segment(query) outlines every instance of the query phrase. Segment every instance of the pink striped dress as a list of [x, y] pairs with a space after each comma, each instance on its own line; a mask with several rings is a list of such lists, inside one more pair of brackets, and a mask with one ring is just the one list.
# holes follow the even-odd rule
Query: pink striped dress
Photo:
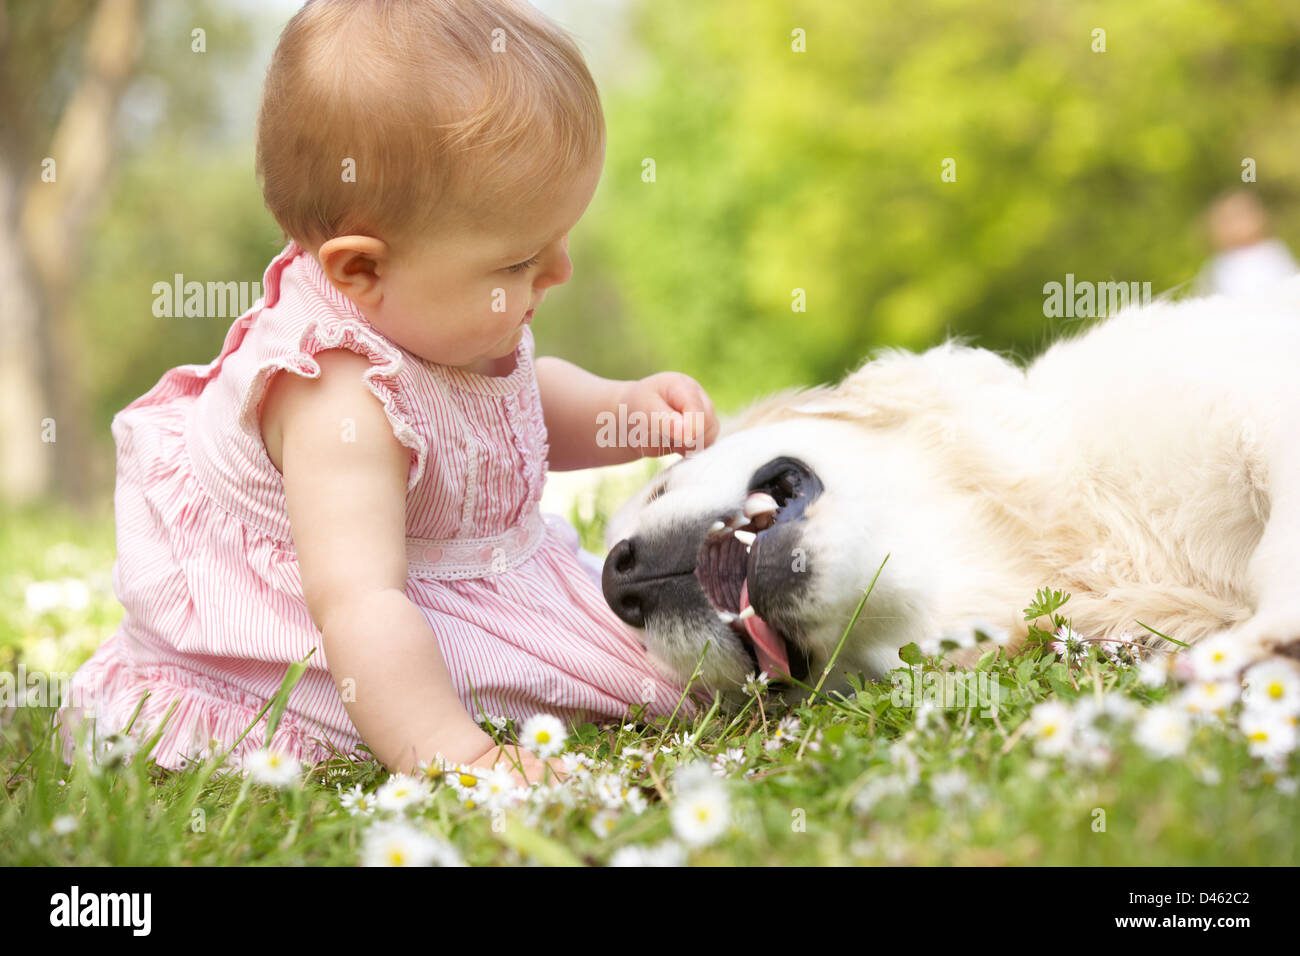
[[[292, 241], [265, 271], [263, 298], [231, 326], [220, 355], [209, 364], [170, 369], [150, 391], [116, 416], [112, 428], [117, 447], [115, 592], [126, 610], [122, 625], [73, 677], [74, 706], [64, 708], [65, 758], [72, 754], [71, 730], [91, 716], [99, 738], [122, 729], [145, 698], [131, 734], [143, 741], [177, 701], [153, 756], [171, 769], [231, 746], [280, 686], [288, 664], [314, 651], [271, 744], [310, 764], [336, 753], [351, 754], [361, 743], [330, 674], [321, 639], [305, 603], [281, 478], [261, 440], [258, 409], [276, 371], [318, 377], [317, 351], [342, 347], [368, 358], [367, 386], [382, 402], [397, 439], [411, 451], [407, 496], [407, 595], [428, 621], [468, 712], [523, 719], [546, 712], [572, 721], [622, 719], [644, 703], [647, 716], [672, 712], [683, 688], [658, 673], [633, 635], [606, 605], [599, 587], [599, 560], [579, 547], [577, 532], [560, 517], [539, 512], [549, 448], [534, 369], [532, 328], [526, 327], [512, 373], [497, 378], [425, 361], [382, 336], [326, 279], [314, 258]], [[234, 760], [266, 744], [263, 719], [236, 748]]]

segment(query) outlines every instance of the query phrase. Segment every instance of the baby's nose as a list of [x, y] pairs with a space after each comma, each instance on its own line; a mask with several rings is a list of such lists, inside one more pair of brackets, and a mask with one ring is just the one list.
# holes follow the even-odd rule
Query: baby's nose
[[547, 268], [538, 275], [537, 284], [540, 288], [544, 288], [565, 283], [571, 278], [573, 271], [572, 262], [565, 247], [560, 247], [557, 253], [548, 264]]

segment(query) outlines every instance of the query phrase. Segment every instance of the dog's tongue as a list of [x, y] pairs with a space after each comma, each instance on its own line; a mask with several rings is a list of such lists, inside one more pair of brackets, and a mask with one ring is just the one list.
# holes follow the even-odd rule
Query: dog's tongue
[[[756, 614], [743, 619], [742, 623], [754, 644], [759, 669], [768, 673], [772, 678], [789, 676], [790, 667], [784, 641], [771, 627]], [[742, 585], [739, 602], [740, 611], [750, 606], [746, 581]]]

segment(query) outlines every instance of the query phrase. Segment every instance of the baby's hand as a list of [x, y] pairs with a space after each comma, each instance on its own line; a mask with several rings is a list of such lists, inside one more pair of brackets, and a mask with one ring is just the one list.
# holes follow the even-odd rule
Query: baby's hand
[[[471, 762], [469, 766], [477, 768], [488, 769], [499, 763], [508, 768], [516, 784], [525, 788], [535, 782], [551, 783], [564, 779], [565, 773], [562, 762], [554, 757], [546, 762], [522, 747], [506, 745], [500, 746], [493, 745], [489, 750]], [[546, 773], [547, 767], [551, 773]]]
[[655, 374], [634, 382], [629, 382], [622, 399], [629, 413], [638, 412], [647, 415], [647, 424], [659, 422], [661, 427], [649, 427], [647, 444], [640, 449], [641, 456], [659, 456], [674, 453], [688, 454], [707, 448], [717, 439], [719, 423], [710, 398], [700, 384], [684, 373], [667, 371]]

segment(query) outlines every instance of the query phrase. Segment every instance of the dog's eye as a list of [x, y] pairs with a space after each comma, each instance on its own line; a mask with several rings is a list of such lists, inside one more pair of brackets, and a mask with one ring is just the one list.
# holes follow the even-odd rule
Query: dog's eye
[[650, 493], [645, 504], [649, 504], [662, 495], [666, 489], [666, 482], [660, 482]]

